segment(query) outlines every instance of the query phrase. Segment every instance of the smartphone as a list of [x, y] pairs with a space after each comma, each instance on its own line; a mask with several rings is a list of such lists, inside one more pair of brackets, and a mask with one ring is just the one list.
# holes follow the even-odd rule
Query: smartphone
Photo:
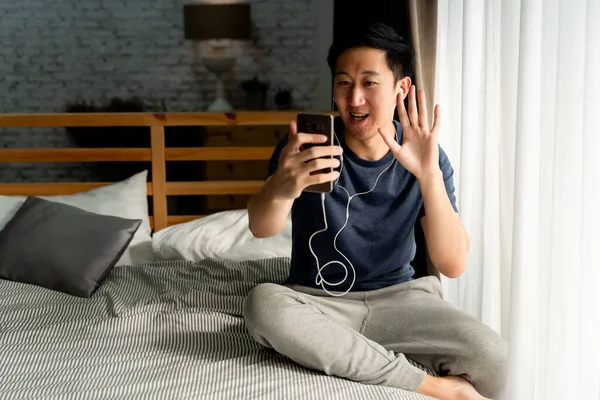
[[[301, 147], [302, 151], [310, 148], [314, 146], [329, 146], [333, 145], [334, 129], [334, 119], [332, 114], [323, 114], [299, 113], [297, 116], [297, 131], [300, 133], [318, 134], [325, 135], [327, 139], [326, 141], [318, 144], [306, 144]], [[304, 191], [308, 192], [323, 193], [329, 193], [333, 191], [333, 181], [325, 182], [326, 183], [312, 185], [305, 188]], [[331, 172], [334, 168], [326, 168], [318, 171], [311, 172], [311, 175]], [[325, 158], [333, 158], [333, 156], [326, 156]]]

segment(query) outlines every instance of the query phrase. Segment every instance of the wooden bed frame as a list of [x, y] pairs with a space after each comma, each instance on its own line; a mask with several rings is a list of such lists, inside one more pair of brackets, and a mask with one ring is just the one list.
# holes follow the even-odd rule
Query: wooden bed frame
[[[152, 196], [153, 212], [150, 221], [155, 232], [169, 226], [202, 217], [201, 215], [169, 216], [167, 210], [167, 195], [246, 195], [256, 193], [263, 185], [263, 181], [222, 181], [166, 182], [166, 161], [235, 161], [268, 160], [275, 147], [195, 147], [177, 148], [165, 147], [165, 126], [284, 126], [295, 120], [297, 112], [285, 112], [194, 113], [87, 113], [65, 114], [0, 114], [0, 128], [13, 127], [29, 128], [80, 127], [148, 127], [151, 140], [151, 148], [60, 148], [38, 149], [0, 149], [0, 162], [66, 162], [151, 161], [151, 180], [148, 184], [148, 195]], [[73, 183], [0, 183], [0, 195], [43, 196], [72, 194], [112, 183]]]
[[[147, 191], [153, 202], [153, 215], [149, 218], [153, 230], [158, 231], [168, 226], [199, 218], [204, 215], [169, 216], [167, 209], [167, 195], [246, 195], [258, 192], [264, 181], [223, 181], [167, 182], [166, 177], [166, 161], [236, 161], [269, 160], [274, 147], [209, 147], [165, 148], [165, 126], [284, 126], [296, 119], [297, 112], [284, 112], [193, 113], [108, 113], [46, 114], [0, 114], [0, 127], [79, 127], [148, 126], [151, 139], [151, 148], [108, 148], [88, 149], [84, 148], [20, 149], [0, 149], [0, 162], [91, 162], [114, 161], [151, 161], [151, 179]], [[38, 196], [69, 194], [85, 191], [112, 183], [0, 183], [0, 195]], [[412, 264], [415, 270], [415, 278], [428, 275], [441, 276], [428, 257], [424, 235], [421, 226], [417, 222], [415, 229], [417, 252]]]

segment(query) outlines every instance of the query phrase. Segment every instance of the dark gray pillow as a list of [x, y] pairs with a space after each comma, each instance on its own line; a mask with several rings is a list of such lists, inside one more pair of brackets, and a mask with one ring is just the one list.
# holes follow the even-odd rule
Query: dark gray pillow
[[72, 206], [29, 196], [0, 233], [0, 278], [31, 284], [80, 297], [90, 297], [101, 284], [126, 249], [142, 221], [92, 213]]

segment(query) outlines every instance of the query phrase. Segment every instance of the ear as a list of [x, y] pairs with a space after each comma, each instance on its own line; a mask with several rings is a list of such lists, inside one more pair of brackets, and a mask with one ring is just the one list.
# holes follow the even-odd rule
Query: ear
[[398, 81], [395, 90], [396, 97], [400, 92], [403, 100], [405, 99], [408, 94], [410, 88], [412, 83], [410, 77], [406, 76], [404, 77]]

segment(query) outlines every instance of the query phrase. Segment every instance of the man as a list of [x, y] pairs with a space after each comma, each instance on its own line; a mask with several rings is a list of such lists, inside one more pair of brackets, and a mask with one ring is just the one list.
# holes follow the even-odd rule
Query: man
[[[442, 399], [474, 399], [497, 398], [503, 390], [507, 365], [506, 342], [491, 329], [443, 300], [439, 280], [432, 276], [416, 279], [410, 263], [415, 254], [414, 227], [418, 221], [422, 225], [431, 261], [440, 272], [450, 278], [458, 277], [465, 269], [469, 240], [456, 211], [452, 167], [445, 153], [439, 148], [440, 110], [435, 106], [433, 128], [429, 123], [424, 93], [411, 86], [413, 55], [408, 45], [393, 29], [381, 24], [375, 24], [367, 29], [334, 42], [329, 51], [328, 60], [334, 79], [334, 100], [341, 115], [335, 119], [336, 143], [332, 146], [315, 146], [302, 151], [303, 144], [319, 143], [321, 136], [297, 132], [296, 124], [292, 121], [289, 135], [278, 145], [272, 157], [268, 177], [262, 190], [248, 201], [249, 228], [256, 237], [268, 237], [279, 233], [291, 211], [293, 244], [290, 274], [284, 285], [267, 283], [258, 285], [249, 294], [244, 307], [245, 324], [256, 341], [279, 352], [305, 367], [367, 384], [380, 384], [414, 391]], [[303, 191], [308, 185], [333, 180], [334, 191], [323, 196]], [[428, 375], [408, 362], [407, 357], [440, 373], [442, 377]], [[325, 168], [334, 168], [330, 173], [310, 174]], [[392, 120], [397, 107], [400, 122]], [[408, 95], [408, 112], [403, 102]]]

